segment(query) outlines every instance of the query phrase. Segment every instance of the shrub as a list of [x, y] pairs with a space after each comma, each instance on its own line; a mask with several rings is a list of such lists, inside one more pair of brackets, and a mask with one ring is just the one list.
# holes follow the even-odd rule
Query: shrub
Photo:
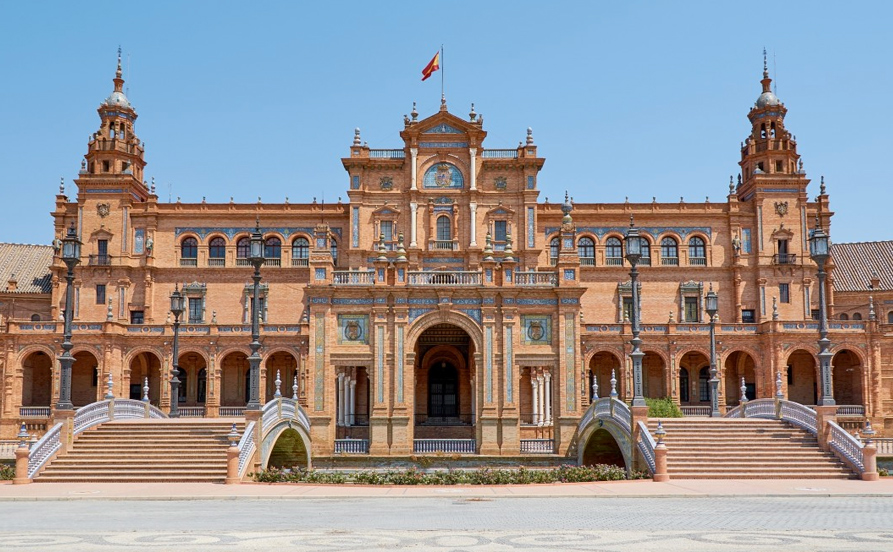
[[890, 476], [890, 473], [888, 469], [884, 468], [878, 468], [878, 472], [880, 477], [886, 477]]
[[651, 418], [681, 418], [683, 415], [678, 405], [677, 405], [668, 397], [662, 398], [646, 398], [645, 401], [649, 408], [648, 415]]
[[0, 480], [12, 480], [15, 475], [15, 470], [14, 466], [6, 464], [0, 464]]

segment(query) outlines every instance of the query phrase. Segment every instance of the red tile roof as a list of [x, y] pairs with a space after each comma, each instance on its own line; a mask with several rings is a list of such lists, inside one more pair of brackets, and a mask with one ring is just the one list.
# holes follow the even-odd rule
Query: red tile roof
[[[0, 292], [25, 294], [32, 293], [51, 293], [51, 275], [50, 268], [53, 258], [53, 247], [44, 245], [0, 243]], [[17, 283], [15, 290], [8, 290], [8, 281], [14, 277]]]
[[[876, 242], [866, 242], [831, 244], [831, 253], [835, 266], [833, 275], [835, 291], [867, 291], [872, 289], [887, 290], [893, 290], [893, 241], [880, 241]], [[870, 287], [873, 276], [880, 280], [879, 285], [875, 288]]]

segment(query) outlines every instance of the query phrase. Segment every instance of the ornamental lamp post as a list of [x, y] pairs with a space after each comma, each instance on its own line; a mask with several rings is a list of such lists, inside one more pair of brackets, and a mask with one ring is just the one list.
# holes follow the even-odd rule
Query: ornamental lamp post
[[830, 351], [831, 342], [828, 337], [827, 320], [827, 309], [825, 291], [825, 265], [830, 255], [830, 236], [824, 232], [817, 217], [815, 229], [811, 233], [809, 240], [810, 256], [818, 267], [819, 315], [819, 338], [818, 343], [820, 350], [818, 355], [822, 382], [822, 392], [819, 406], [832, 406], [836, 404], [833, 396], [831, 359], [833, 355]]
[[716, 348], [715, 329], [716, 315], [718, 311], [718, 295], [713, 291], [712, 282], [710, 288], [705, 297], [705, 309], [709, 317], [710, 355], [710, 377], [709, 384], [710, 388], [711, 410], [711, 417], [720, 417], [718, 388], [719, 380], [717, 376], [718, 372], [716, 364]]
[[60, 388], [59, 399], [56, 405], [56, 410], [73, 410], [73, 405], [71, 401], [71, 392], [72, 366], [74, 359], [70, 353], [73, 346], [71, 341], [72, 335], [71, 327], [73, 315], [73, 292], [74, 268], [80, 262], [81, 244], [78, 238], [74, 221], [73, 220], [66, 235], [62, 240], [62, 260], [67, 267], [66, 282], [66, 301], [64, 311], [64, 329], [62, 346], [63, 352], [59, 357], [60, 365]]
[[260, 347], [259, 336], [259, 284], [261, 279], [260, 268], [265, 261], [263, 236], [260, 231], [258, 217], [255, 230], [251, 235], [248, 260], [254, 268], [251, 316], [252, 328], [252, 341], [250, 345], [251, 353], [248, 358], [249, 364], [249, 400], [247, 404], [247, 411], [260, 411], [259, 387], [260, 381], [259, 371], [261, 358], [258, 351]]
[[175, 289], [170, 296], [170, 310], [174, 317], [173, 329], [172, 366], [170, 383], [171, 389], [171, 401], [169, 415], [172, 419], [179, 417], [178, 405], [179, 399], [179, 387], [181, 382], [178, 377], [179, 373], [178, 357], [179, 353], [178, 339], [179, 335], [179, 319], [185, 308], [185, 296], [179, 291], [177, 283]]
[[633, 381], [634, 393], [632, 406], [647, 406], [643, 394], [642, 367], [642, 360], [645, 355], [641, 350], [640, 346], [642, 341], [639, 336], [639, 295], [637, 287], [637, 280], [638, 274], [637, 265], [642, 256], [641, 241], [638, 230], [634, 225], [634, 221], [631, 214], [630, 219], [630, 227], [625, 236], [625, 242], [626, 258], [630, 265], [632, 305], [630, 318], [632, 326], [632, 338], [630, 342], [633, 348], [630, 354], [633, 364]]

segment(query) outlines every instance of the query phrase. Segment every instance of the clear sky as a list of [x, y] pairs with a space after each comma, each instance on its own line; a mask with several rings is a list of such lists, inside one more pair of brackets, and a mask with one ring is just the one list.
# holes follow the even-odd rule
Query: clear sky
[[348, 180], [339, 159], [348, 154], [355, 126], [372, 148], [403, 147], [398, 134], [415, 100], [422, 118], [434, 113], [440, 102], [440, 75], [421, 83], [421, 70], [443, 43], [447, 102], [452, 113], [467, 117], [471, 101], [485, 118], [486, 148], [515, 147], [532, 126], [539, 153], [548, 159], [539, 179], [540, 199], [558, 200], [566, 190], [580, 202], [665, 201], [724, 201], [730, 175], [738, 173], [739, 145], [750, 129], [745, 115], [759, 94], [764, 44], [780, 98], [788, 106], [787, 127], [797, 137], [813, 197], [824, 174], [834, 211], [832, 237], [836, 242], [893, 239], [889, 213], [893, 192], [886, 161], [893, 147], [893, 51], [891, 2], [608, 2], [478, 1], [162, 2], [49, 2], [0, 0], [0, 192], [0, 242], [49, 243], [52, 238], [51, 212], [61, 177], [65, 177], [71, 198], [88, 135], [98, 128], [97, 106], [111, 92], [117, 46], [123, 46], [127, 93], [138, 112], [137, 133], [146, 143], [147, 177], [155, 176], [160, 200], [207, 201], [272, 202], [346, 199]]

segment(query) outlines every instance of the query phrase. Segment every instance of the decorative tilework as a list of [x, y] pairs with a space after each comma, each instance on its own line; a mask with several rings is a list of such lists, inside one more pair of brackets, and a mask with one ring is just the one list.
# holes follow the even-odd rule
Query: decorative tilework
[[312, 297], [310, 300], [311, 304], [328, 304], [330, 300], [326, 297]]
[[404, 327], [401, 325], [396, 327], [397, 336], [396, 337], [397, 347], [397, 378], [396, 389], [397, 393], [396, 399], [397, 403], [404, 403], [404, 397], [403, 389], [404, 383], [404, 366], [405, 362], [404, 353]]
[[368, 305], [373, 303], [373, 300], [369, 298], [332, 298], [332, 305]]
[[407, 303], [407, 299], [402, 297], [399, 297], [395, 299], [395, 304], [405, 304]]
[[[701, 233], [709, 237], [712, 236], [712, 228], [708, 227], [637, 227], [641, 235], [647, 233], [654, 239], [666, 232], [673, 232], [684, 238], [689, 234], [694, 232]], [[610, 233], [625, 235], [629, 227], [577, 227], [577, 233], [591, 233], [601, 238]], [[544, 233], [547, 238], [551, 235], [556, 233], [561, 229], [557, 227], [546, 227]]]
[[369, 319], [368, 315], [348, 315], [340, 314], [337, 316], [338, 326], [338, 344], [368, 344], [368, 333]]
[[535, 245], [535, 211], [533, 207], [528, 207], [527, 212], [527, 244], [528, 248], [533, 248]]
[[493, 398], [492, 387], [493, 351], [493, 330], [492, 326], [487, 326], [485, 329], [485, 380], [486, 402], [492, 402]]
[[374, 299], [375, 304], [387, 304], [387, 298], [385, 297], [378, 297]]
[[476, 298], [457, 298], [452, 301], [456, 305], [481, 305], [481, 300]]
[[359, 247], [359, 207], [352, 207], [352, 238], [351, 236], [352, 247]]
[[551, 344], [552, 338], [552, 321], [550, 316], [546, 315], [523, 315], [521, 319], [522, 342], [526, 345], [547, 345]]
[[531, 189], [529, 190], [535, 189], [535, 177], [533, 176], [528, 176], [527, 179], [527, 189]]
[[430, 258], [424, 259], [421, 261], [424, 263], [435, 263], [448, 264], [463, 263], [466, 261], [462, 258], [438, 257], [434, 257]]
[[552, 298], [542, 299], [522, 299], [524, 298], [516, 300], [518, 305], [557, 305], [558, 302], [557, 299]]
[[515, 304], [515, 299], [511, 297], [504, 297], [503, 300], [503, 304], [507, 305], [511, 305]]
[[324, 268], [316, 268], [315, 271], [315, 279], [320, 280], [325, 280], [326, 276], [326, 269]]
[[378, 325], [376, 328], [376, 339], [377, 357], [376, 361], [377, 365], [377, 380], [376, 385], [377, 389], [378, 403], [384, 403], [384, 326]]
[[467, 315], [473, 319], [480, 324], [482, 320], [481, 315], [481, 309], [457, 309], [461, 312]]
[[642, 332], [667, 332], [667, 326], [655, 325], [642, 325]]
[[513, 325], [506, 325], [504, 329], [505, 342], [506, 378], [506, 387], [507, 403], [513, 403]]
[[723, 325], [725, 326], [721, 326], [721, 331], [726, 332], [752, 332], [756, 333], [758, 328], [754, 325], [742, 326], [738, 325], [732, 326], [727, 326]]
[[145, 233], [145, 229], [136, 229], [134, 232], [134, 254], [144, 254]]
[[567, 280], [571, 281], [575, 280], [575, 270], [573, 269], [564, 269], [564, 279]]
[[575, 333], [576, 322], [575, 317], [572, 313], [567, 313], [565, 319], [565, 334], [566, 356], [566, 413], [574, 412], [576, 399], [574, 389], [575, 371], [574, 367], [575, 347], [576, 340]]
[[133, 326], [128, 326], [127, 330], [129, 334], [130, 333], [157, 333], [164, 334], [164, 328], [162, 327]]
[[324, 409], [325, 387], [325, 365], [324, 361], [325, 349], [325, 318], [323, 314], [316, 314], [315, 356], [314, 395], [314, 407], [316, 411], [321, 411]]
[[438, 302], [437, 298], [410, 298], [408, 302], [412, 305], [436, 305]]
[[420, 148], [468, 148], [468, 142], [420, 142], [419, 145]]
[[452, 164], [444, 162], [440, 162], [433, 165], [425, 172], [423, 180], [423, 187], [427, 189], [460, 189], [464, 187], [464, 179], [460, 170]]
[[783, 323], [783, 329], [788, 330], [801, 330], [805, 329], [810, 330], [818, 330], [819, 325], [815, 323]]
[[586, 325], [585, 328], [587, 332], [618, 332], [622, 329], [620, 325]]
[[576, 298], [561, 298], [560, 303], [563, 305], [575, 305], [579, 304], [579, 300]]
[[482, 303], [486, 305], [491, 305], [495, 304], [495, 299], [491, 297], [485, 297], [484, 299], [483, 297]]
[[410, 322], [414, 321], [417, 318], [425, 314], [434, 310], [435, 309], [429, 308], [409, 308], [409, 318]]
[[463, 134], [462, 131], [448, 124], [444, 123], [440, 123], [440, 124], [425, 131], [421, 134]]

